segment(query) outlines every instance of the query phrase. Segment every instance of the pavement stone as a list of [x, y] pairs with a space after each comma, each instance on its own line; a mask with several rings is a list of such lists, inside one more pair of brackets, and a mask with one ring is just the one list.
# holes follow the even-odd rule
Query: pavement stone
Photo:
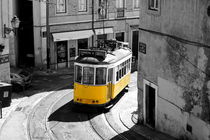
[[34, 70], [32, 73], [33, 77], [31, 85], [32, 86], [23, 91], [16, 93], [17, 92], [12, 92], [11, 102], [10, 106], [2, 108], [2, 118], [0, 118], [0, 131], [5, 122], [10, 116], [11, 113], [15, 111], [18, 105], [26, 100], [31, 96], [32, 96], [36, 94], [43, 93], [43, 92], [52, 90], [58, 88], [59, 86], [62, 87], [62, 84], [60, 85], [58, 84], [58, 80], [54, 80], [60, 78], [59, 83], [65, 83], [65, 81], [68, 82], [71, 74], [72, 76], [73, 74], [73, 68], [64, 68], [66, 69], [61, 69], [56, 71], [52, 70], [50, 72], [45, 70]]
[[[45, 90], [52, 90], [53, 88], [57, 88], [58, 84], [57, 85], [58, 80], [55, 79], [60, 78], [60, 80], [59, 80], [61, 84], [69, 81], [70, 76], [67, 76], [73, 74], [73, 70], [67, 69], [61, 69], [63, 70], [56, 71], [52, 71], [48, 72], [44, 71], [35, 71], [33, 72], [34, 76], [34, 85], [40, 85], [41, 89], [37, 88], [39, 87], [33, 88], [33, 92], [29, 94], [30, 90], [30, 89], [27, 90], [22, 93], [12, 93], [12, 101], [10, 106], [2, 109], [2, 119], [0, 119], [0, 130], [7, 118], [9, 118], [12, 112], [13, 112], [17, 109], [16, 107], [22, 102], [26, 100], [31, 96], [38, 93], [43, 92], [43, 88], [45, 88]], [[173, 140], [174, 138], [150, 128], [146, 127], [147, 126], [137, 124], [137, 117], [138, 119], [137, 113], [135, 113], [137, 109], [136, 107], [132, 107], [120, 112], [119, 116], [124, 125], [128, 128], [143, 136], [144, 136], [148, 139], [157, 140]], [[19, 120], [18, 119], [17, 117], [14, 121], [15, 121]], [[13, 139], [17, 139], [19, 138], [15, 138]]]
[[119, 114], [119, 116], [124, 125], [129, 129], [130, 129], [143, 136], [149, 140], [174, 140], [176, 139], [168, 135], [157, 131], [144, 125], [138, 124], [138, 119], [137, 121], [138, 117], [137, 112], [136, 113], [137, 108], [133, 107], [123, 111]]

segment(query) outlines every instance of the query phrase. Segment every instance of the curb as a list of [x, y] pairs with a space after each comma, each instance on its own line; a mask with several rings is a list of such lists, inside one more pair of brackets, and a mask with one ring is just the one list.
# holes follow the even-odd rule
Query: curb
[[[65, 84], [67, 85], [62, 86], [52, 89], [49, 90], [55, 90], [50, 92], [45, 96], [41, 98], [41, 99], [37, 101], [35, 105], [34, 104], [33, 108], [36, 108], [39, 102], [40, 103], [41, 102], [46, 98], [58, 90], [63, 88], [69, 85], [70, 84]], [[29, 119], [31, 116], [32, 112], [34, 112], [34, 110], [32, 110], [27, 117], [27, 124], [26, 125], [28, 129], [29, 127]], [[31, 138], [28, 131], [26, 132], [27, 136], [27, 139], [30, 140], [31, 140]], [[46, 120], [47, 116], [45, 119]], [[45, 122], [46, 125], [46, 121]]]
[[[64, 97], [69, 95], [71, 93], [66, 93], [58, 99], [57, 98], [56, 102], [53, 103], [48, 111], [46, 116], [45, 119], [45, 125], [50, 138], [50, 139], [55, 140], [57, 139], [55, 138], [54, 135], [49, 126], [48, 119], [51, 114], [56, 110], [62, 106], [69, 102], [69, 99], [67, 98], [65, 98]], [[56, 104], [58, 104], [61, 100], [63, 101], [62, 104], [58, 105], [60, 106], [56, 108], [54, 108]], [[64, 98], [65, 99], [68, 99], [68, 100], [67, 102], [62, 100]], [[72, 92], [73, 92], [73, 90], [69, 91]]]
[[[119, 114], [119, 117], [121, 121], [126, 128], [131, 130], [138, 134], [139, 134], [149, 140], [153, 140], [150, 136], [143, 133], [141, 133], [137, 131], [134, 129], [131, 128], [136, 125], [138, 124], [135, 124], [132, 120], [132, 116], [131, 112], [135, 110], [137, 108], [133, 109], [135, 108], [130, 108], [132, 109], [129, 109], [125, 111], [123, 111], [123, 112]], [[127, 116], [126, 118], [125, 120], [125, 116]], [[131, 120], [128, 120], [129, 119]]]

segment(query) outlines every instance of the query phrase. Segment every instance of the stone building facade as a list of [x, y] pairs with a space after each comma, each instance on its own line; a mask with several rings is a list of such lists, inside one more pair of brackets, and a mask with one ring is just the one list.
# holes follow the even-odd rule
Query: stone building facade
[[139, 44], [138, 53], [138, 93], [139, 121], [162, 132], [167, 133], [177, 138], [183, 139], [202, 140], [209, 140], [210, 136], [210, 31], [210, 1], [206, 0], [142, 0], [140, 4]]
[[10, 28], [11, 28], [11, 21], [14, 14], [13, 4], [13, 0], [0, 0], [0, 37], [0, 82], [6, 82], [10, 83], [10, 60], [13, 59], [13, 52], [9, 50], [14, 46], [14, 35], [12, 32], [8, 34], [4, 34], [4, 26]]
[[[55, 69], [59, 68], [68, 67], [72, 66], [72, 62], [78, 54], [78, 49], [91, 47], [97, 45], [97, 40], [105, 38], [109, 39], [113, 39], [115, 38], [119, 40], [129, 42], [131, 47], [137, 49], [138, 41], [138, 29], [137, 29], [139, 22], [139, 0], [59, 0], [50, 0], [49, 9], [49, 15], [50, 37], [50, 66]], [[34, 46], [35, 66], [46, 65], [46, 49], [46, 2], [33, 1], [34, 23]]]

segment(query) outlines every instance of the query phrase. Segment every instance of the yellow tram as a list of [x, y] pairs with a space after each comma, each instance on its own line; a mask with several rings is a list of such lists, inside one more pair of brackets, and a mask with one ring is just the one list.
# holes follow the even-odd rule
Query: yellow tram
[[[91, 105], [104, 106], [108, 104], [112, 100], [129, 84], [130, 80], [132, 53], [131, 49], [128, 46], [128, 42], [121, 42], [114, 40], [109, 40], [108, 46], [103, 48], [93, 49], [80, 49], [79, 54], [75, 61], [74, 66], [75, 70], [74, 89], [74, 98], [73, 100], [75, 104], [86, 104]], [[109, 45], [111, 41], [111, 45]]]

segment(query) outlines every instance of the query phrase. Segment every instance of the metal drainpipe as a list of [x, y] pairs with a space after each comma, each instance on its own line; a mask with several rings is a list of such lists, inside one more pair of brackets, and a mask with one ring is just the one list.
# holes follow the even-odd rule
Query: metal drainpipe
[[1, 6], [1, 25], [2, 31], [1, 29], [2, 33], [2, 39], [4, 37], [4, 33], [3, 24], [3, 8], [2, 4], [3, 4], [2, 0], [0, 0], [1, 4], [0, 2]]
[[94, 34], [92, 37], [92, 45], [94, 48], [94, 39], [95, 35], [94, 22], [94, 0], [92, 0], [92, 30]]
[[49, 0], [46, 0], [46, 35], [47, 33], [46, 40], [47, 54], [47, 68], [49, 71], [50, 67], [50, 34], [49, 19]]

